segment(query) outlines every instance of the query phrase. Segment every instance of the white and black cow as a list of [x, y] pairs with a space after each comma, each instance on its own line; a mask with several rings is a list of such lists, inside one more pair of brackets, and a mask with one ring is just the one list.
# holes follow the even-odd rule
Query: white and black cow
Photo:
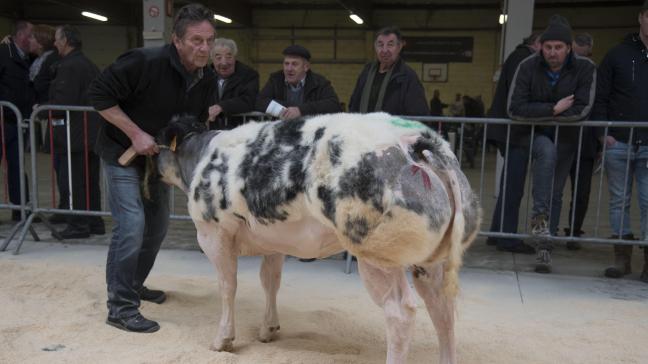
[[182, 118], [172, 121], [159, 142], [168, 143], [174, 137], [179, 137], [176, 151], [161, 150], [157, 166], [164, 180], [183, 189], [189, 197], [188, 209], [197, 229], [198, 242], [217, 270], [222, 298], [222, 315], [213, 350], [232, 351], [235, 336], [234, 303], [237, 280], [237, 257], [243, 255], [262, 255], [261, 280], [267, 299], [265, 315], [259, 334], [260, 341], [268, 342], [276, 336], [279, 329], [276, 301], [285, 254], [305, 258], [321, 258], [347, 250], [357, 257], [360, 274], [371, 297], [384, 310], [387, 328], [387, 363], [405, 363], [414, 325], [415, 297], [406, 277], [407, 270], [412, 269], [415, 289], [423, 299], [437, 331], [442, 363], [456, 363], [454, 331], [455, 301], [462, 253], [475, 237], [480, 223], [479, 205], [447, 142], [422, 124], [381, 113], [366, 114], [334, 114], [294, 120], [246, 124], [230, 131], [197, 133], [200, 124]]

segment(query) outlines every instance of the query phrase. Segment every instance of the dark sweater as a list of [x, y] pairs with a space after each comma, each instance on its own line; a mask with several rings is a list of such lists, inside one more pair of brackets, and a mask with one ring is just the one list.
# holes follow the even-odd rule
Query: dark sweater
[[[189, 87], [190, 76], [180, 62], [179, 56], [175, 47], [171, 44], [160, 47], [133, 49], [119, 57], [114, 63], [107, 67], [91, 85], [88, 91], [90, 102], [97, 110], [104, 110], [117, 105], [145, 132], [155, 137], [168, 123], [174, 115], [186, 113], [193, 115], [202, 121], [207, 119], [208, 107], [214, 103], [217, 86], [213, 70], [209, 67], [204, 67], [196, 72], [202, 73], [202, 77], [194, 86]], [[104, 122], [100, 131], [97, 143], [97, 153], [107, 162], [116, 164], [119, 157], [131, 144], [130, 140], [120, 129], [108, 122]]]

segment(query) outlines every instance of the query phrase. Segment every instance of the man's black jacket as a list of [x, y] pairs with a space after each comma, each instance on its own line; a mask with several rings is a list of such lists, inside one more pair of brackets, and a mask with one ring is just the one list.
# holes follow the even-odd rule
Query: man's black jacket
[[[304, 87], [303, 105], [298, 106], [302, 116], [342, 112], [338, 97], [329, 80], [324, 77], [309, 70], [306, 75]], [[286, 107], [295, 106], [287, 103], [287, 88], [283, 71], [278, 71], [271, 74], [266, 84], [260, 92], [257, 98], [256, 105], [256, 111], [265, 112], [272, 99]]]
[[[190, 85], [191, 77], [181, 63], [175, 46], [169, 44], [161, 47], [133, 49], [120, 56], [114, 63], [107, 67], [91, 85], [88, 93], [91, 105], [98, 110], [104, 110], [117, 105], [144, 131], [154, 137], [165, 127], [174, 115], [183, 114], [191, 114], [203, 122], [207, 119], [208, 107], [213, 104], [217, 87], [214, 71], [209, 67], [203, 67], [196, 72], [202, 76], [197, 83]], [[131, 144], [129, 138], [120, 130], [109, 122], [104, 122], [100, 131], [97, 143], [97, 153], [107, 162], [117, 164], [117, 159]]]
[[[648, 121], [648, 51], [637, 33], [627, 35], [623, 42], [610, 50], [605, 56], [598, 69], [598, 80], [596, 100], [590, 120], [622, 121]], [[627, 143], [629, 136], [629, 128], [610, 128], [608, 134], [612, 136], [617, 140]], [[634, 132], [633, 143], [648, 145], [648, 128], [636, 128]], [[604, 135], [604, 128], [597, 129], [599, 137]]]

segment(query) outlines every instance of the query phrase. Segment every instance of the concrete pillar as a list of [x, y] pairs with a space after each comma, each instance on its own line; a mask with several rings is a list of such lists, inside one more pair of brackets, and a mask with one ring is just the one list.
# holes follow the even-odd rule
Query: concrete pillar
[[[506, 20], [502, 26], [502, 31], [500, 59], [500, 64], [502, 64], [506, 58], [522, 41], [526, 37], [531, 34], [533, 25], [534, 9], [534, 0], [505, 0], [503, 10], [506, 17]], [[499, 195], [500, 180], [501, 172], [503, 168], [503, 158], [498, 152], [496, 161], [495, 188], [495, 197]]]
[[142, 0], [143, 10], [143, 37], [144, 47], [151, 47], [160, 46], [170, 42], [173, 22], [173, 0]]

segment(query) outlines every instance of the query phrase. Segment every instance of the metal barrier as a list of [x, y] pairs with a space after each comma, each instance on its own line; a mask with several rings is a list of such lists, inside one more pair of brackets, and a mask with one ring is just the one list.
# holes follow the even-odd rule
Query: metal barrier
[[[606, 137], [610, 126], [630, 128], [631, 133], [637, 128], [646, 128], [648, 123], [642, 122], [600, 122], [590, 121], [575, 123], [537, 123], [512, 121], [508, 119], [432, 117], [413, 117], [409, 116], [405, 118], [420, 121], [442, 132], [450, 125], [457, 125], [457, 156], [461, 165], [464, 161], [467, 125], [483, 126], [483, 133], [480, 137], [481, 142], [473, 137], [472, 142], [476, 143], [472, 148], [475, 155], [480, 152], [480, 162], [476, 171], [472, 169], [463, 169], [481, 201], [485, 201], [486, 182], [487, 166], [491, 166], [494, 155], [486, 151], [488, 126], [503, 125], [507, 126], [507, 134], [510, 139], [510, 127], [518, 125], [529, 126], [557, 126], [556, 131], [557, 137], [561, 127], [579, 127], [578, 147], [576, 160], [580, 159], [583, 131], [583, 127], [595, 127], [604, 128]], [[110, 216], [110, 212], [105, 208], [106, 204], [105, 198], [102, 203], [103, 208], [99, 211], [78, 210], [72, 209], [74, 201], [70, 200], [69, 209], [60, 209], [53, 207], [46, 207], [39, 198], [39, 180], [43, 180], [39, 170], [36, 149], [32, 148], [30, 153], [31, 161], [31, 179], [30, 201], [26, 202], [26, 190], [23, 177], [21, 192], [21, 205], [0, 205], [0, 208], [20, 209], [24, 219], [14, 228], [10, 237], [5, 240], [1, 250], [6, 249], [18, 229], [23, 227], [14, 254], [18, 253], [27, 231], [31, 231], [34, 239], [39, 240], [31, 225], [36, 217], [40, 217], [47, 227], [54, 232], [54, 228], [47, 221], [45, 213], [56, 213], [92, 216]], [[594, 234], [579, 237], [573, 236], [553, 236], [548, 239], [555, 241], [576, 241], [586, 243], [627, 244], [648, 246], [648, 242], [606, 238], [602, 236], [606, 231], [600, 222], [603, 205], [608, 205], [603, 199], [604, 180], [602, 170], [598, 180]], [[33, 111], [28, 124], [31, 145], [36, 145], [34, 125], [37, 121], [37, 116], [46, 111], [65, 112], [68, 128], [71, 112], [95, 113], [92, 107], [41, 105]], [[488, 231], [481, 229], [479, 236], [527, 239], [533, 236], [528, 232], [527, 221], [524, 221], [526, 229], [523, 233], [506, 233], [502, 231]], [[185, 211], [177, 212], [175, 190], [172, 190], [170, 201], [172, 220], [191, 220]], [[264, 113], [249, 113], [238, 116], [246, 121], [250, 119], [267, 118]], [[492, 210], [484, 209], [484, 225], [489, 224]], [[525, 219], [529, 219], [529, 204], [527, 196]], [[0, 106], [6, 106], [18, 113], [13, 105], [0, 102]], [[52, 204], [54, 204], [56, 189], [52, 188]], [[573, 227], [574, 214], [568, 217]], [[24, 172], [25, 167], [21, 160], [21, 171]], [[526, 190], [531, 183], [527, 177]], [[183, 192], [180, 198], [185, 201], [186, 197]], [[603, 159], [607, 147], [603, 146]], [[70, 160], [70, 147], [66, 157]], [[504, 176], [508, 172], [504, 165]], [[572, 202], [572, 211], [576, 210]], [[22, 137], [19, 141], [22, 147]], [[28, 211], [33, 212], [27, 216]], [[531, 162], [526, 167], [530, 168]], [[578, 187], [578, 181], [574, 184]]]
[[[13, 226], [8, 235], [0, 246], [0, 251], [5, 251], [18, 230], [26, 224], [27, 212], [29, 208], [27, 203], [24, 158], [25, 147], [23, 130], [26, 126], [22, 118], [22, 114], [14, 104], [4, 101], [0, 101], [0, 143], [2, 158], [1, 162], [5, 179], [3, 184], [4, 198], [0, 205], [0, 209], [9, 209], [13, 211], [20, 210], [20, 220]], [[18, 205], [7, 198], [9, 193], [9, 184], [12, 183], [9, 177], [9, 158], [18, 158], [18, 175], [20, 196]], [[5, 109], [9, 109], [14, 114], [16, 124], [17, 154], [8, 156], [7, 133], [10, 126], [5, 123]], [[29, 229], [35, 240], [39, 240], [33, 229]], [[23, 240], [27, 230], [26, 227], [21, 237]]]

